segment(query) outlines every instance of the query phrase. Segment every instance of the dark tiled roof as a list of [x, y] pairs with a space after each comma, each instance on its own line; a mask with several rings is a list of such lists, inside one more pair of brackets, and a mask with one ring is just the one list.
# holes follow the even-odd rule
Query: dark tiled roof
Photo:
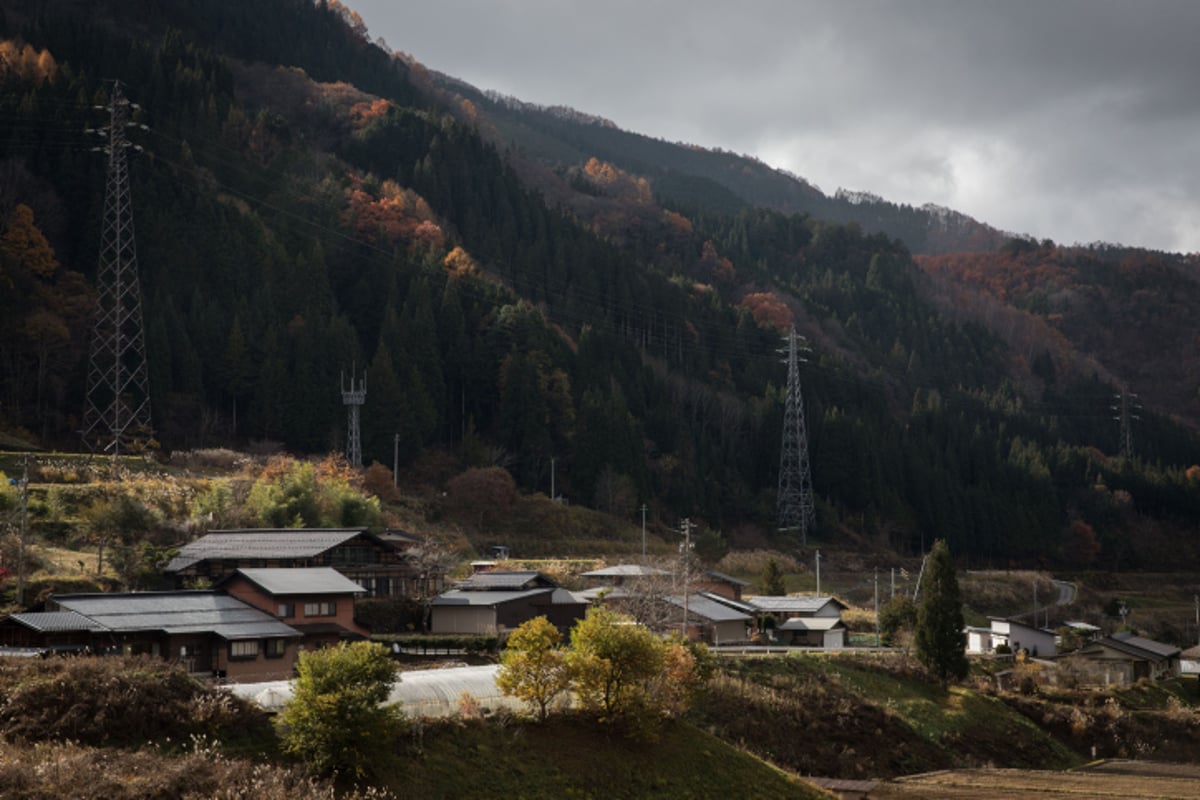
[[492, 607], [516, 600], [534, 597], [540, 595], [551, 595], [555, 591], [549, 587], [507, 591], [466, 591], [455, 589], [446, 592], [432, 599], [431, 606], [463, 606]]
[[60, 610], [74, 612], [101, 626], [103, 630], [115, 632], [161, 631], [170, 634], [213, 633], [226, 639], [300, 636], [297, 631], [274, 617], [235, 598], [216, 592], [150, 592], [146, 593], [71, 595], [55, 596], [50, 599]]
[[[746, 621], [751, 619], [750, 615], [739, 612], [725, 604], [717, 602], [702, 594], [690, 594], [688, 598], [688, 615], [700, 617], [711, 622]], [[682, 609], [684, 605], [683, 595], [667, 597], [670, 603]]]
[[[1126, 634], [1117, 634], [1110, 639], [1101, 640], [1102, 642], [1111, 646], [1116, 642], [1144, 651], [1160, 658], [1168, 658], [1179, 655], [1180, 648], [1143, 637]], [[1118, 647], [1114, 649], [1122, 649]]]
[[736, 586], [745, 587], [750, 586], [750, 583], [741, 579], [735, 577], [715, 570], [705, 570], [704, 573], [719, 580]]
[[317, 568], [245, 568], [237, 570], [236, 574], [240, 574], [269, 594], [278, 596], [291, 595], [321, 595], [364, 594], [365, 590], [357, 583], [330, 567]]
[[456, 588], [471, 591], [512, 590], [540, 587], [551, 587], [555, 586], [554, 582], [535, 571], [489, 571], [476, 573], [459, 583]]
[[665, 570], [649, 566], [632, 564], [622, 564], [581, 573], [581, 577], [595, 578], [600, 577], [630, 577], [663, 576], [671, 574]]
[[827, 596], [822, 597], [806, 596], [801, 597], [783, 596], [756, 596], [748, 599], [748, 603], [760, 611], [775, 612], [785, 612], [807, 614], [815, 613], [830, 603], [834, 604], [843, 609], [847, 607], [835, 598]]
[[757, 608], [744, 601], [734, 600], [712, 592], [702, 591], [697, 594], [713, 601], [728, 606], [728, 607], [744, 614], [752, 616], [757, 613]]
[[79, 632], [83, 631], [92, 632], [98, 632], [106, 630], [103, 626], [88, 618], [72, 611], [49, 611], [14, 614], [9, 618], [37, 632], [46, 633]]
[[166, 572], [177, 572], [204, 560], [215, 559], [255, 559], [312, 558], [365, 533], [365, 528], [331, 529], [300, 528], [296, 529], [257, 529], [212, 531], [206, 535], [180, 548], [179, 553], [166, 567]]

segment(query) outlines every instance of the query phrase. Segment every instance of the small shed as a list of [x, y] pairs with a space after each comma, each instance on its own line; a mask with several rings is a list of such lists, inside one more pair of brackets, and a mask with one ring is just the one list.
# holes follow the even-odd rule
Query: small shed
[[1180, 654], [1179, 668], [1181, 676], [1195, 677], [1200, 676], [1200, 644], [1182, 651]]
[[776, 634], [781, 641], [792, 645], [818, 647], [828, 650], [836, 650], [845, 647], [846, 626], [839, 617], [793, 617], [776, 626]]
[[1101, 638], [1078, 650], [1079, 655], [1090, 661], [1104, 673], [1104, 683], [1130, 683], [1141, 678], [1160, 679], [1180, 675], [1181, 648], [1128, 633], [1120, 633], [1110, 637]]

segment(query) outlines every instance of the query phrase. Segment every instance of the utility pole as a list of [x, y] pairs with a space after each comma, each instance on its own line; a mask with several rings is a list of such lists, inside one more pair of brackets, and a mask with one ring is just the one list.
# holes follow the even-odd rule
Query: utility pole
[[130, 120], [130, 111], [139, 108], [123, 96], [121, 83], [114, 80], [108, 105], [96, 107], [109, 113], [107, 129], [88, 130], [106, 137], [106, 144], [93, 149], [108, 155], [107, 179], [96, 282], [97, 297], [96, 314], [90, 345], [83, 419], [80, 432], [85, 446], [92, 452], [107, 452], [115, 462], [121, 453], [143, 449], [153, 436], [144, 328], [131, 203], [127, 149], [142, 149], [126, 140], [126, 128], [140, 126]]
[[365, 378], [365, 372], [361, 381], [356, 384], [355, 374], [356, 368], [352, 367], [351, 379], [349, 389], [345, 386], [344, 375], [340, 377], [342, 399], [348, 413], [347, 425], [346, 460], [351, 467], [362, 467], [362, 452], [360, 426], [360, 411], [365, 402], [366, 393]]
[[1194, 595], [1194, 600], [1196, 611], [1197, 639], [1200, 645], [1200, 595]]
[[880, 636], [879, 615], [879, 599], [878, 576], [878, 568], [874, 568], [874, 599], [875, 621], [875, 631], [876, 647], [879, 648], [881, 644]]
[[29, 459], [29, 455], [27, 451], [23, 457], [23, 467], [21, 509], [21, 518], [18, 549], [16, 604], [24, 608], [25, 578], [26, 561], [25, 554], [28, 530]]
[[808, 532], [815, 527], [815, 512], [804, 410], [799, 373], [800, 354], [803, 337], [798, 335], [793, 327], [786, 338], [787, 348], [788, 382], [783, 424], [777, 502], [778, 526], [780, 531], [798, 531], [801, 545], [806, 544]]
[[821, 557], [819, 549], [817, 549], [815, 555], [816, 596], [821, 596], [820, 581], [820, 567]]
[[398, 458], [400, 435], [399, 433], [395, 433], [393, 439], [394, 450], [393, 457], [393, 484], [394, 488], [398, 488]]
[[642, 550], [642, 558], [644, 564], [647, 556], [646, 533], [646, 514], [648, 509], [646, 504], [644, 503], [640, 506], [641, 516]]
[[1033, 583], [1033, 625], [1036, 629], [1038, 621], [1038, 610], [1037, 587], [1037, 580], [1035, 576]]
[[691, 548], [690, 543], [690, 532], [694, 527], [689, 518], [684, 518], [680, 524], [681, 530], [684, 540], [682, 564], [683, 568], [683, 614], [682, 633], [685, 641], [688, 637], [689, 597], [689, 581]]
[[552, 456], [551, 459], [551, 496], [550, 498], [552, 502], [556, 502], [556, 457]]

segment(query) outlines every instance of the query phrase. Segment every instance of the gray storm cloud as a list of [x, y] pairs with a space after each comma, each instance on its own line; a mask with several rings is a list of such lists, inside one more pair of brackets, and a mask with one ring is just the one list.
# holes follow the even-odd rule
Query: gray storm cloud
[[913, 0], [897, 2], [775, 0], [737, 4], [697, 0], [614, 0], [591, 4], [572, 0], [440, 0], [436, 3], [400, 4], [390, 0], [350, 0], [374, 34], [437, 70], [532, 102], [570, 105], [648, 135], [750, 154], [805, 177], [829, 193], [840, 187], [871, 191], [898, 202], [948, 205], [998, 227], [1067, 243], [1105, 241], [1187, 252], [1200, 251], [1199, 198], [1200, 50], [1193, 41], [1200, 28], [1200, 3], [1146, 0], [1136, 3], [1084, 0]]

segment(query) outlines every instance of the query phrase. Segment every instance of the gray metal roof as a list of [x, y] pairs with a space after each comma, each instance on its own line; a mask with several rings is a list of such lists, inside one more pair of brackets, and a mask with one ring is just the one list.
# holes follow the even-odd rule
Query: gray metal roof
[[[716, 602], [701, 594], [690, 594], [687, 599], [688, 615], [701, 617], [712, 622], [743, 621], [748, 621], [752, 618], [746, 614], [738, 612], [726, 605]], [[684, 604], [683, 595], [666, 598], [669, 602], [681, 608]]]
[[169, 634], [212, 633], [228, 640], [271, 637], [299, 637], [300, 633], [272, 616], [237, 599], [221, 593], [211, 592], [150, 592], [146, 593], [73, 595], [54, 596], [51, 601], [64, 611], [73, 611], [112, 632], [162, 631]]
[[366, 528], [332, 529], [256, 529], [213, 531], [180, 548], [179, 553], [166, 567], [166, 572], [176, 572], [208, 559], [251, 559], [312, 558], [364, 533]]
[[[408, 718], [453, 716], [459, 712], [460, 700], [465, 692], [489, 709], [504, 707], [518, 710], [523, 705], [514, 698], [504, 695], [494, 681], [501, 666], [491, 665], [408, 671], [398, 675], [391, 688], [386, 704], [399, 706]], [[277, 712], [292, 698], [294, 686], [291, 681], [274, 681], [259, 683], [236, 683], [221, 688], [250, 701], [270, 712]]]
[[1119, 632], [1109, 639], [1101, 640], [1105, 644], [1111, 645], [1115, 641], [1133, 647], [1162, 658], [1169, 658], [1177, 655], [1181, 652], [1180, 648], [1143, 637]]
[[746, 581], [724, 573], [714, 570], [705, 570], [704, 573], [717, 579], [731, 584], [737, 586], [745, 587], [750, 585], [750, 583]]
[[491, 607], [520, 599], [532, 597], [543, 594], [549, 595], [556, 591], [550, 587], [541, 587], [532, 589], [509, 591], [465, 591], [457, 589], [450, 590], [434, 598], [430, 603], [434, 606], [464, 606]]
[[697, 593], [708, 599], [726, 606], [734, 610], [750, 616], [756, 614], [758, 609], [746, 602], [735, 600], [713, 592], [702, 591]]
[[668, 571], [646, 565], [622, 564], [581, 573], [581, 577], [632, 577], [661, 576], [670, 574]]
[[457, 589], [477, 591], [482, 590], [513, 590], [538, 586], [544, 588], [554, 586], [554, 583], [537, 571], [488, 571], [473, 574], [458, 584]]
[[34, 612], [14, 614], [10, 616], [12, 620], [38, 632], [49, 633], [88, 631], [97, 632], [105, 630], [103, 626], [86, 617], [72, 611], [50, 611], [48, 612]]
[[777, 630], [791, 631], [795, 630], [816, 631], [827, 631], [839, 626], [845, 626], [839, 617], [794, 617], [778, 625]]
[[366, 593], [362, 586], [330, 567], [319, 567], [315, 568], [245, 568], [237, 570], [235, 574], [239, 574], [272, 595], [308, 595]]
[[815, 613], [830, 603], [834, 603], [841, 608], [846, 608], [845, 604], [832, 597], [822, 597], [804, 596], [800, 597], [784, 596], [757, 596], [748, 598], [747, 602], [755, 608], [761, 611], [776, 612], [788, 612], [806, 614]]
[[604, 586], [593, 587], [573, 593], [577, 597], [586, 602], [594, 601], [598, 599], [602, 596], [607, 599], [621, 599], [636, 596], [623, 587], [606, 585]]

